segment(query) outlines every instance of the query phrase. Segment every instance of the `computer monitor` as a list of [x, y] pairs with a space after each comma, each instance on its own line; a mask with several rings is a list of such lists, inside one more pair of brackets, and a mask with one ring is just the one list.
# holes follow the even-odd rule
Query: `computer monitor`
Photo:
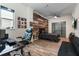
[[4, 38], [5, 36], [5, 30], [0, 29], [0, 39]]

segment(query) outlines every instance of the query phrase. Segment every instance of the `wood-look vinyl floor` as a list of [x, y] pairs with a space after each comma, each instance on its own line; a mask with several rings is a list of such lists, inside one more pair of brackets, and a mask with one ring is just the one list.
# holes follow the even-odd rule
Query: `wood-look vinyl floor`
[[62, 41], [68, 41], [68, 39], [64, 38], [60, 38], [61, 40], [57, 43], [58, 42], [54, 42], [46, 40], [37, 40], [30, 44], [29, 43], [29, 48], [28, 48], [30, 51], [32, 56], [57, 56], [58, 55], [58, 51], [61, 45]]

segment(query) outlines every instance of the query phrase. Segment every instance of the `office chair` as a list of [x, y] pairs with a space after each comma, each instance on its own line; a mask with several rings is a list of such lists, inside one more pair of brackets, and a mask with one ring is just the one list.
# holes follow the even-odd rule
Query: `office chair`
[[[30, 27], [28, 28], [27, 28], [23, 35], [22, 41], [24, 45], [25, 43], [26, 47], [30, 47], [27, 45], [31, 43], [32, 33], [32, 28]], [[30, 51], [28, 53], [29, 56], [31, 56]], [[23, 50], [22, 53], [23, 55]]]
[[[32, 33], [32, 28], [30, 27], [28, 28], [27, 28], [23, 35], [23, 37], [17, 37], [22, 39], [23, 40], [19, 42], [22, 43], [26, 46], [23, 48], [27, 47], [25, 48], [30, 47], [27, 45], [31, 43]], [[25, 53], [23, 49], [21, 49], [21, 53], [24, 57], [25, 54], [23, 53]], [[27, 52], [29, 56], [31, 56], [30, 51]], [[16, 53], [14, 56], [17, 55]]]

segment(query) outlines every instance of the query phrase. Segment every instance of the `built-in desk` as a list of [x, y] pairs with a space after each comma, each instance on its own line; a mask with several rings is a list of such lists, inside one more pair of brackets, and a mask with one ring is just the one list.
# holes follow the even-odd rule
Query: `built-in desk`
[[0, 53], [0, 56], [4, 56], [6, 54], [10, 53], [10, 52], [18, 50], [23, 48], [25, 45], [21, 43], [19, 43], [17, 44], [12, 46], [6, 45], [5, 49]]

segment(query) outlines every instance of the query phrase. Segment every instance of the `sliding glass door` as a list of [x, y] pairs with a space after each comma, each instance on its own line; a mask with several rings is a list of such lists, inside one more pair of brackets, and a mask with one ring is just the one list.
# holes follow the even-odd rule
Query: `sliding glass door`
[[66, 22], [55, 22], [57, 23], [52, 23], [52, 33], [54, 33], [58, 34], [63, 37], [67, 36], [66, 35]]
[[61, 36], [65, 37], [66, 35], [66, 22], [61, 22]]

